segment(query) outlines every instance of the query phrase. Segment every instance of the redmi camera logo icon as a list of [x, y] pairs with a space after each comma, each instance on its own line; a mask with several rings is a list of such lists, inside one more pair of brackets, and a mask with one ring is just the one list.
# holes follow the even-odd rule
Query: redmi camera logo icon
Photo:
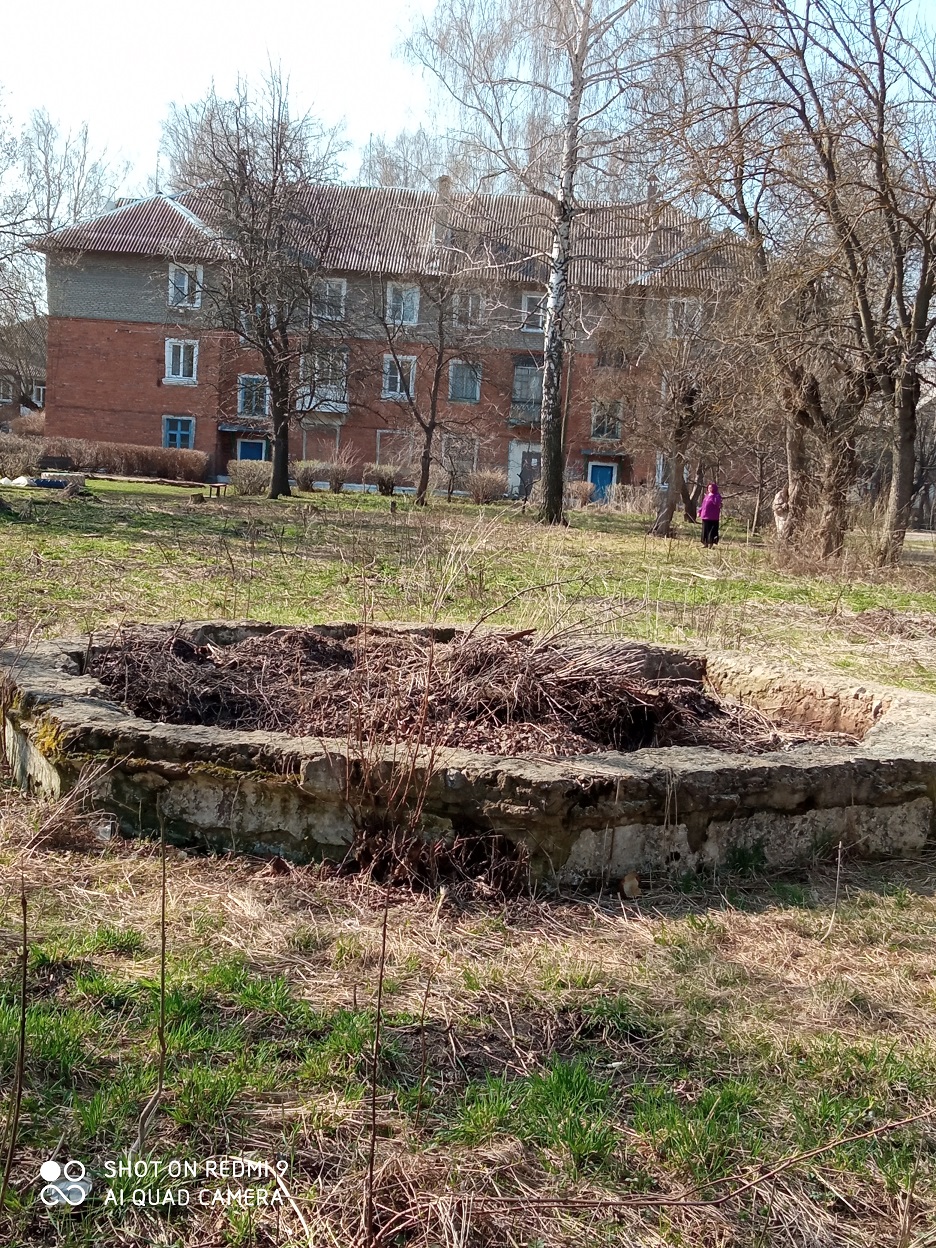
[[69, 1160], [63, 1166], [51, 1159], [41, 1164], [40, 1175], [45, 1184], [40, 1192], [40, 1199], [44, 1205], [50, 1208], [65, 1206], [77, 1207], [84, 1201], [90, 1192], [93, 1183], [86, 1177], [86, 1168], [80, 1161]]

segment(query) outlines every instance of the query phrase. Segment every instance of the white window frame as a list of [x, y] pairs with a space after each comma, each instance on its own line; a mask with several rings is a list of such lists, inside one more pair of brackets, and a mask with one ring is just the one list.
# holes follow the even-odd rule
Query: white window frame
[[[484, 297], [481, 291], [473, 290], [455, 291], [452, 297], [452, 320], [454, 324], [466, 327], [472, 327], [482, 325], [484, 316]], [[477, 299], [477, 316], [471, 316], [471, 303], [472, 299]], [[467, 307], [467, 316], [463, 313]]]
[[[523, 322], [521, 328], [523, 332], [542, 334], [544, 330], [546, 307], [546, 293], [534, 291], [525, 291], [521, 297], [521, 305], [523, 316]], [[538, 323], [534, 323], [534, 314]]]
[[[418, 285], [396, 282], [388, 282], [386, 290], [386, 317], [388, 324], [400, 326], [409, 325], [415, 325], [419, 323], [420, 290]], [[395, 299], [395, 292], [399, 292], [400, 313], [399, 317], [395, 316], [393, 306]], [[408, 301], [410, 316], [407, 315], [407, 305]]]
[[[317, 280], [313, 291], [312, 310], [314, 319], [322, 321], [338, 321], [343, 319], [345, 315], [347, 290], [347, 281], [343, 278], [328, 277]], [[324, 288], [326, 295], [326, 304], [328, 301], [327, 296], [328, 288], [332, 286], [338, 287], [340, 291], [340, 308], [336, 315], [327, 314], [320, 311], [317, 305], [317, 299], [320, 288]]]
[[263, 438], [238, 437], [236, 441], [237, 460], [241, 461], [242, 457], [240, 451], [242, 444], [246, 443], [253, 444], [259, 444], [263, 446], [263, 454], [260, 460], [248, 460], [244, 462], [268, 462], [268, 440]]
[[[265, 374], [239, 374], [237, 378], [237, 411], [239, 415], [262, 416], [269, 415], [270, 405], [270, 395], [269, 380]], [[259, 381], [263, 383], [265, 394], [265, 404], [263, 413], [248, 412], [244, 405], [245, 387], [243, 383], [247, 381]]]
[[[193, 386], [197, 385], [199, 344], [197, 340], [183, 339], [165, 339], [165, 374], [163, 380], [164, 384]], [[193, 374], [191, 378], [171, 375], [171, 366], [172, 352], [175, 347], [184, 348], [188, 346], [193, 346]]]
[[[594, 441], [620, 441], [623, 422], [623, 402], [618, 399], [604, 400], [594, 399], [592, 404], [590, 438]], [[614, 436], [596, 433], [596, 416], [600, 408], [606, 409], [616, 408], [617, 412], [616, 423], [618, 433]]]
[[[348, 388], [349, 354], [348, 347], [337, 344], [329, 347], [320, 347], [313, 351], [300, 357], [299, 370], [301, 393], [305, 409], [323, 412], [348, 412]], [[318, 361], [325, 352], [339, 354], [343, 361], [343, 377], [340, 383], [323, 383], [318, 380]]]
[[[667, 338], [672, 339], [684, 338], [687, 326], [690, 333], [696, 333], [701, 329], [702, 317], [702, 303], [700, 299], [688, 296], [673, 296], [667, 302]], [[682, 322], [681, 326], [678, 321]]]
[[45, 383], [34, 382], [31, 387], [30, 396], [33, 402], [37, 404], [40, 408], [44, 408], [47, 388]]
[[[385, 400], [404, 402], [413, 399], [415, 392], [416, 368], [417, 358], [413, 356], [395, 356], [391, 354], [385, 354], [383, 358], [383, 365], [381, 398]], [[391, 369], [395, 369], [402, 381], [404, 368], [408, 365], [409, 372], [408, 395], [402, 391], [390, 391], [388, 386]]]
[[[164, 449], [193, 449], [195, 445], [196, 421], [194, 416], [171, 414], [163, 414], [162, 421], [162, 445]], [[189, 426], [189, 447], [174, 447], [169, 441], [168, 421], [187, 421]]]
[[10, 377], [0, 377], [0, 405], [12, 404], [14, 400], [14, 380]]
[[[481, 396], [482, 370], [481, 364], [473, 364], [467, 361], [459, 360], [452, 360], [449, 364], [448, 389], [448, 401], [455, 403], [476, 404], [480, 402]], [[457, 397], [452, 394], [454, 373], [455, 368], [466, 368], [472, 371], [476, 378], [476, 395], [471, 398]]]
[[[169, 308], [183, 310], [196, 309], [200, 308], [203, 282], [203, 266], [195, 264], [179, 264], [173, 263], [169, 265], [167, 300]], [[185, 273], [189, 279], [187, 283], [188, 295], [184, 301], [175, 302], [173, 297], [176, 291], [175, 276], [177, 272]]]

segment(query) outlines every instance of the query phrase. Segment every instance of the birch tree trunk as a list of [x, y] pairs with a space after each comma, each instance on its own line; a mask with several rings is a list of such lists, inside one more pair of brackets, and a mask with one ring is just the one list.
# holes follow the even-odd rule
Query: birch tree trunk
[[544, 365], [541, 413], [542, 479], [542, 519], [551, 525], [564, 522], [565, 433], [562, 394], [562, 378], [565, 348], [565, 315], [567, 299], [576, 174], [578, 168], [582, 101], [585, 82], [584, 69], [588, 51], [592, 5], [591, 0], [586, 0], [581, 9], [576, 41], [570, 60], [571, 80], [566, 113], [559, 194], [554, 203], [554, 235], [548, 282], [544, 329]]

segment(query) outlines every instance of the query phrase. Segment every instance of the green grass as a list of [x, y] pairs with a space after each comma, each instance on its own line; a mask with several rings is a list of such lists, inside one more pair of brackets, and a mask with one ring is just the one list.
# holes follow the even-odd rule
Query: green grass
[[[442, 898], [395, 896], [390, 911], [376, 1103], [371, 1096], [381, 892], [306, 872], [269, 878], [245, 860], [170, 859], [164, 1089], [147, 1146], [155, 1159], [262, 1154], [289, 1159], [289, 1189], [321, 1242], [355, 1242], [373, 1111], [381, 1198], [388, 1209], [406, 1208], [413, 1192], [429, 1193], [417, 1230], [405, 1230], [415, 1248], [458, 1241], [461, 1228], [438, 1221], [452, 1192], [628, 1197], [695, 1190], [715, 1195], [762, 1167], [929, 1109], [936, 1080], [936, 862], [845, 868], [836, 903], [834, 867], [765, 881], [756, 845], [717, 883], [696, 877], [650, 891], [637, 903], [455, 905]], [[130, 620], [248, 616], [287, 624], [365, 618], [470, 621], [544, 627], [580, 624], [648, 639], [731, 648], [936, 690], [936, 646], [856, 631], [853, 612], [870, 607], [936, 613], [936, 571], [925, 561], [886, 575], [858, 566], [795, 575], [732, 527], [714, 555], [693, 540], [650, 541], [644, 519], [575, 512], [569, 529], [547, 532], [514, 507], [437, 503], [427, 513], [371, 495], [189, 503], [190, 490], [96, 482], [92, 501], [6, 495], [23, 516], [0, 522], [1, 620], [49, 636]], [[103, 1192], [103, 1163], [127, 1150], [158, 1077], [159, 864], [145, 844], [79, 851], [25, 850], [42, 812], [0, 785], [0, 1116], [6, 1113], [17, 1055], [19, 868], [28, 876], [27, 1074], [5, 1243], [293, 1245], [309, 1241], [293, 1211], [138, 1209], [128, 1197], [118, 1210], [95, 1203], [79, 1216], [47, 1213], [37, 1202], [36, 1161], [56, 1151], [85, 1159]], [[893, 1245], [902, 1209], [913, 1209], [913, 1235], [936, 1228], [936, 1160], [932, 1123], [922, 1122], [835, 1146], [710, 1213], [648, 1207], [611, 1215], [523, 1208], [484, 1214], [483, 1242], [576, 1248], [627, 1243], [758, 1248], [779, 1242]]]
[[850, 560], [844, 568], [801, 573], [777, 568], [764, 548], [732, 525], [717, 552], [702, 551], [693, 525], [671, 542], [648, 538], [646, 518], [573, 511], [569, 529], [546, 530], [516, 506], [436, 502], [426, 511], [401, 498], [393, 515], [388, 500], [374, 495], [315, 495], [275, 501], [231, 498], [194, 505], [188, 489], [95, 481], [92, 499], [67, 501], [7, 491], [5, 496], [23, 513], [21, 520], [0, 519], [6, 592], [0, 607], [0, 620], [18, 621], [48, 633], [77, 632], [122, 621], [220, 617], [256, 618], [278, 623], [312, 623], [344, 618], [472, 621], [488, 613], [491, 624], [554, 626], [579, 622], [648, 639], [753, 649], [812, 659], [862, 675], [884, 677], [924, 688], [936, 688], [932, 650], [856, 633], [850, 622], [852, 613], [870, 608], [936, 612], [936, 564], [923, 560], [886, 574]]
[[[936, 999], [930, 975], [936, 947], [936, 862], [845, 869], [830, 931], [836, 874], [831, 866], [772, 882], [745, 869], [715, 889], [698, 880], [692, 892], [658, 888], [628, 907], [537, 903], [440, 909], [435, 898], [396, 896], [388, 914], [388, 958], [376, 1101], [377, 1155], [388, 1200], [406, 1200], [392, 1175], [436, 1195], [465, 1190], [639, 1198], [688, 1190], [717, 1197], [760, 1167], [834, 1144], [761, 1185], [755, 1200], [731, 1199], [713, 1216], [638, 1208], [614, 1219], [530, 1208], [494, 1213], [494, 1242], [584, 1245], [640, 1241], [652, 1232], [660, 1244], [764, 1245], [796, 1218], [801, 1236], [889, 1245], [892, 1222], [851, 1214], [912, 1198], [922, 1224], [936, 1214], [936, 1134], [924, 1121], [868, 1137], [867, 1131], [930, 1109], [936, 1084]], [[279, 881], [242, 860], [172, 859], [169, 866], [165, 1089], [146, 1148], [155, 1161], [248, 1155], [287, 1157], [290, 1188], [308, 1220], [351, 1243], [368, 1149], [381, 891], [301, 872]], [[105, 1191], [104, 1164], [126, 1152], [157, 1081], [159, 860], [138, 844], [82, 854], [31, 852], [26, 1083], [7, 1243], [44, 1243], [50, 1217], [37, 1202], [32, 1159], [58, 1152], [83, 1158]], [[131, 1202], [118, 1209], [97, 1204], [69, 1224], [67, 1243], [190, 1243], [300, 1243], [298, 1224], [263, 1210], [202, 1211], [135, 1208], [128, 1193], [161, 1186], [147, 1179], [113, 1184]], [[17, 890], [8, 884], [0, 890], [0, 1083], [7, 1098], [15, 1064], [18, 1015]], [[0, 813], [0, 861], [10, 861], [35, 818], [28, 801], [11, 795]]]

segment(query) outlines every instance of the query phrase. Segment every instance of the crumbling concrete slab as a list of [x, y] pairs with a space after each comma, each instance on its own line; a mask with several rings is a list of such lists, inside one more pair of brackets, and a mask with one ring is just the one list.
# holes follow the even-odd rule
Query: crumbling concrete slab
[[[131, 834], [165, 832], [173, 841], [216, 849], [280, 855], [296, 861], [343, 857], [360, 823], [385, 816], [388, 794], [403, 787], [424, 836], [447, 838], [466, 831], [500, 834], [527, 848], [536, 878], [567, 883], [615, 878], [628, 872], [673, 874], [712, 869], [745, 859], [773, 868], [791, 867], [843, 843], [855, 853], [870, 856], [916, 853], [933, 833], [936, 792], [936, 697], [751, 664], [734, 654], [699, 655], [629, 642], [647, 676], [707, 681], [717, 692], [815, 727], [862, 736], [859, 746], [822, 745], [751, 756], [683, 746], [553, 760], [509, 757], [381, 743], [366, 751], [350, 749], [345, 740], [294, 738], [283, 734], [152, 723], [129, 714], [86, 671], [90, 643], [87, 639], [40, 643], [23, 653], [0, 651], [0, 700], [6, 753], [20, 784], [62, 794], [95, 767], [94, 800]], [[198, 644], [224, 645], [271, 630], [273, 626], [231, 623], [190, 624], [183, 633]], [[348, 637], [357, 625], [321, 626], [328, 636]], [[420, 630], [451, 641], [455, 629]]]

